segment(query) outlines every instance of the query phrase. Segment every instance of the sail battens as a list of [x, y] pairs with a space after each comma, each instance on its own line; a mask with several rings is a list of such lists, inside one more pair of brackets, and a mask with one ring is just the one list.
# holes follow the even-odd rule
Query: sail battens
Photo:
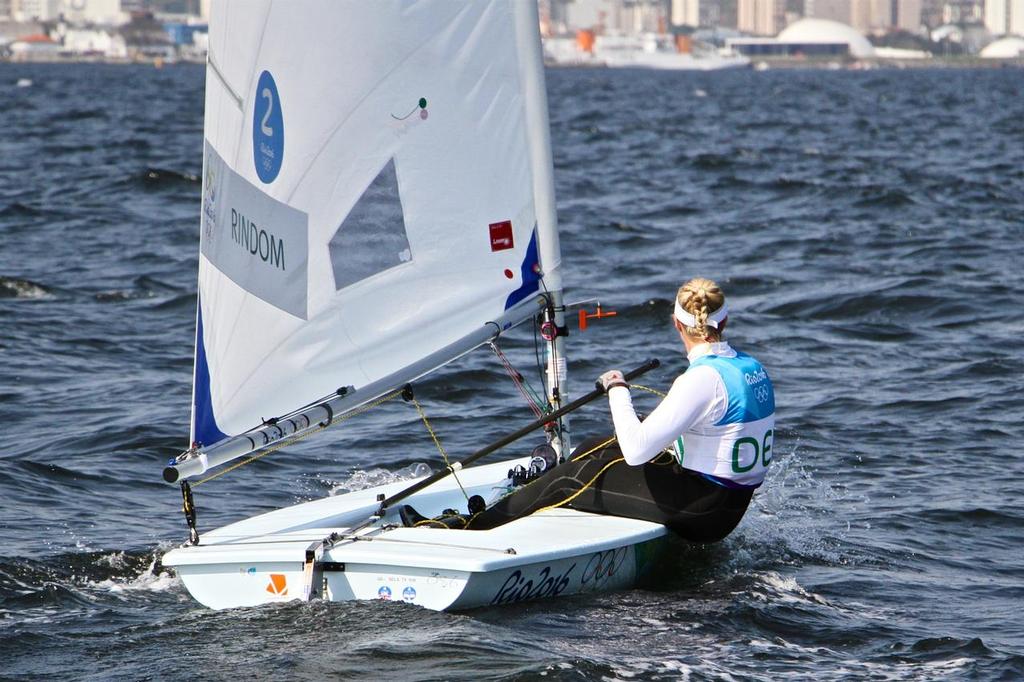
[[535, 310], [534, 294], [561, 288], [544, 87], [535, 8], [519, 0], [374, 0], [302, 0], [286, 5], [263, 0], [226, 1], [213, 7], [207, 82], [199, 280], [201, 328], [197, 338], [192, 432], [209, 452], [245, 432], [264, 415], [287, 414], [344, 384], [381, 392], [452, 360], [494, 320], [505, 326], [526, 309]]
[[243, 109], [243, 99], [228, 82], [218, 67], [214, 53], [210, 51], [207, 58], [208, 72], [216, 77], [217, 80], [226, 90], [239, 109]]

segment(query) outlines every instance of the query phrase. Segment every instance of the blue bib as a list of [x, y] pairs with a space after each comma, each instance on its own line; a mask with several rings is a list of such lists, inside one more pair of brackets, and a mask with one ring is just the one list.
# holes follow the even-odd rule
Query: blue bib
[[716, 425], [754, 422], [772, 415], [775, 411], [774, 391], [771, 381], [763, 367], [754, 357], [737, 351], [737, 357], [729, 358], [713, 355], [705, 355], [690, 363], [690, 368], [702, 365], [709, 365], [718, 372], [724, 383], [728, 398], [727, 408], [723, 416]]

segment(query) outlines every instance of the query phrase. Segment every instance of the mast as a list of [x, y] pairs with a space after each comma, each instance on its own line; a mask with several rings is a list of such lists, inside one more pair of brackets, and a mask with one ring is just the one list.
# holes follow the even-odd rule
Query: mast
[[[566, 331], [561, 275], [561, 262], [555, 197], [547, 98], [542, 47], [539, 37], [540, 19], [537, 2], [518, 2], [514, 4], [518, 56], [523, 82], [528, 139], [533, 178], [540, 261], [543, 278], [548, 290], [549, 301], [544, 313], [544, 337], [547, 343], [546, 397], [551, 411], [558, 410], [568, 399], [567, 364], [564, 343]], [[561, 459], [571, 451], [567, 421], [559, 420], [560, 428], [548, 434], [552, 445]]]

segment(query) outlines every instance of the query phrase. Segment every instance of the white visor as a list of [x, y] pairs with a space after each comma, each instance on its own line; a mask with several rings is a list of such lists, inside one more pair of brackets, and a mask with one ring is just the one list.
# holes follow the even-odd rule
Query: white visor
[[[697, 326], [697, 322], [695, 316], [682, 308], [677, 300], [675, 303], [674, 315], [676, 319], [686, 327], [693, 328]], [[709, 314], [707, 320], [707, 326], [718, 329], [720, 324], [728, 315], [727, 305], [723, 302], [722, 306], [713, 313]]]

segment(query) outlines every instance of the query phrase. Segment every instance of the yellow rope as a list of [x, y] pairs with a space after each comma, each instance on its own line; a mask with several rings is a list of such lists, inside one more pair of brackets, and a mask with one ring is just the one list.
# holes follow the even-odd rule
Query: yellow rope
[[616, 440], [616, 437], [614, 435], [609, 438], [603, 442], [595, 446], [589, 450], [572, 458], [571, 461], [577, 461], [592, 454], [596, 451], [608, 446]]
[[666, 393], [660, 391], [643, 385], [631, 384], [629, 388], [634, 388], [652, 393], [662, 397], [666, 397]]
[[557, 508], [569, 503], [593, 485], [600, 476], [612, 466], [618, 463], [626, 461], [622, 456], [606, 464], [592, 479], [573, 494], [565, 499], [559, 502], [539, 509], [533, 512], [535, 514], [539, 512], [545, 511]]
[[[675, 456], [671, 449], [667, 448], [651, 461], [652, 464], [659, 465], [669, 465], [677, 461]], [[666, 394], [656, 389], [641, 385], [631, 384], [630, 387], [657, 395], [664, 398]], [[666, 461], [661, 461], [666, 454], [670, 458]]]
[[[606, 464], [598, 473], [577, 491], [565, 499], [557, 503], [539, 509], [530, 513], [535, 513], [558, 508], [567, 504], [580, 495], [595, 483], [600, 476], [612, 466], [621, 462], [625, 462], [624, 457], [620, 457]], [[571, 461], [577, 461], [592, 454], [596, 451], [605, 448], [617, 439], [613, 436], [585, 452], [577, 456], [573, 457]], [[652, 464], [661, 465], [672, 464], [675, 460], [669, 451], [665, 450], [652, 460]], [[669, 455], [669, 460], [664, 462], [659, 461], [666, 455]], [[635, 387], [645, 390], [656, 391], [642, 387]]]
[[[562, 501], [537, 510], [531, 513], [557, 508], [571, 501], [596, 482], [597, 478], [614, 464], [625, 460], [621, 457], [607, 464], [596, 476], [572, 495]], [[599, 450], [603, 449], [617, 440], [614, 435], [586, 451], [573, 457], [571, 461], [578, 461], [590, 455]]]
[[291, 437], [229, 467], [193, 483], [192, 488], [208, 482], [288, 446], [301, 441], [313, 434], [325, 430], [336, 423], [340, 423], [365, 412], [402, 395], [402, 391], [398, 390], [383, 396], [373, 401], [340, 416], [333, 418], [325, 425], [321, 425], [316, 428]]
[[[573, 457], [572, 461], [576, 461], [590, 455], [599, 450], [609, 445], [615, 441], [615, 436], [613, 436], [598, 444], [587, 451]], [[492, 507], [503, 499], [511, 495], [518, 493], [530, 485], [536, 484], [540, 479], [538, 478], [520, 488], [510, 491], [491, 504]], [[423, 526], [430, 524], [438, 524], [442, 527], [449, 528], [442, 523], [437, 519], [445, 517], [441, 516], [423, 520], [414, 524], [414, 527]], [[484, 512], [477, 512], [464, 521], [464, 528], [471, 526], [476, 517]], [[568, 500], [558, 504], [564, 504]]]
[[[412, 401], [433, 441], [440, 453], [447, 467], [452, 468], [447, 454], [428, 419], [425, 412], [417, 399], [413, 395]], [[469, 497], [457, 475], [453, 469], [452, 474], [464, 496], [468, 502]]]
[[[570, 461], [577, 461], [594, 453], [595, 452], [604, 448], [616, 441], [616, 437], [614, 435], [586, 451], [573, 457]], [[492, 506], [506, 497], [517, 493], [529, 486], [538, 483], [541, 479], [537, 478], [520, 488], [510, 491], [494, 502]], [[471, 517], [470, 523], [473, 521]]]
[[444, 519], [451, 518], [456, 518], [461, 521], [464, 527], [468, 525], [477, 514], [467, 520], [461, 515], [457, 514], [455, 515], [444, 515], [419, 521], [413, 524], [413, 527], [429, 526], [427, 524], [437, 524], [433, 527], [448, 529], [452, 528], [444, 523]]
[[[622, 456], [608, 463], [589, 481], [577, 491], [562, 501], [536, 510], [530, 514], [562, 507], [572, 501], [595, 483], [599, 477], [613, 465], [625, 461]], [[608, 446], [617, 440], [614, 435], [586, 451], [573, 457], [570, 461], [578, 461]], [[413, 527], [427, 526], [433, 524], [434, 527], [451, 528], [439, 520], [447, 517], [441, 516], [416, 522]], [[663, 451], [651, 463], [661, 465], [672, 464], [675, 460], [668, 451]], [[481, 512], [477, 512], [463, 522], [463, 527], [469, 527], [475, 519]], [[506, 494], [495, 503], [508, 496], [521, 492], [525, 488], [520, 488]], [[670, 456], [667, 462], [659, 461], [666, 455]], [[541, 479], [536, 479], [526, 485], [533, 485]]]
[[[530, 513], [536, 513], [562, 507], [576, 498], [593, 485], [601, 475], [614, 465], [626, 461], [622, 456], [606, 464], [595, 476], [577, 491], [560, 502], [541, 508]], [[572, 457], [570, 461], [578, 461], [610, 445], [617, 440], [614, 435], [586, 451]], [[437, 439], [419, 404], [414, 399], [413, 401], [447, 464], [447, 456]], [[665, 450], [652, 460], [652, 464], [663, 465], [672, 464], [675, 460], [669, 451]], [[633, 384], [631, 387], [665, 397], [666, 394], [660, 391], [646, 386]], [[436, 524], [445, 528], [449, 528], [435, 517], [418, 522], [414, 526]], [[471, 517], [464, 523], [464, 527], [469, 526], [480, 512]], [[522, 488], [512, 491], [503, 497], [520, 492]], [[669, 456], [668, 461], [661, 461], [665, 455]], [[527, 485], [535, 484], [536, 480]], [[463, 488], [463, 495], [467, 494]]]

